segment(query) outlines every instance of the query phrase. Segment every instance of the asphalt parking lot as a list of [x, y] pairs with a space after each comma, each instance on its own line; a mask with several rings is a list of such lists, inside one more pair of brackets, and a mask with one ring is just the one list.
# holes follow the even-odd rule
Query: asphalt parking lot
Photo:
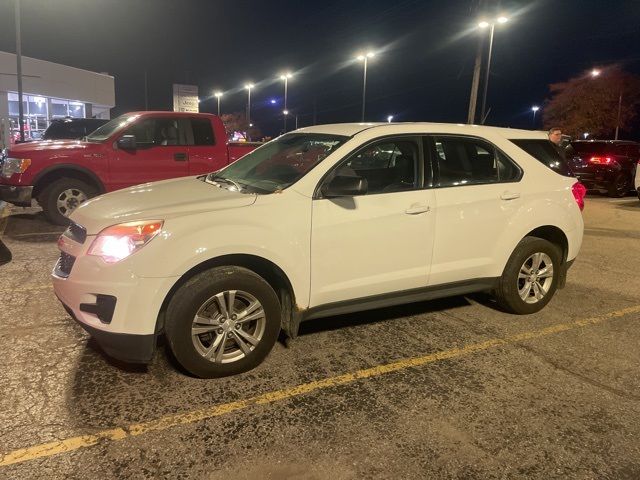
[[63, 229], [46, 224], [38, 209], [1, 208], [0, 230], [15, 259], [0, 269], [0, 351], [0, 478], [162, 478], [309, 479], [417, 478], [640, 479], [640, 231], [640, 203], [635, 196], [622, 199], [589, 196], [585, 210], [585, 235], [582, 250], [569, 275], [567, 285], [541, 313], [522, 318], [496, 311], [485, 296], [458, 297], [304, 323], [301, 335], [288, 349], [279, 343], [261, 367], [240, 376], [213, 380], [199, 380], [182, 374], [161, 348], [149, 367], [133, 367], [107, 359], [65, 312], [53, 295], [48, 275], [57, 257], [56, 239]]

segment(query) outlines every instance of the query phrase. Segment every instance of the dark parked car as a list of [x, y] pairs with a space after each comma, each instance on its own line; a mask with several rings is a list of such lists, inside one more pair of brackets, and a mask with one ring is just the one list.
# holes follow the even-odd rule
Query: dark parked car
[[640, 158], [640, 144], [635, 142], [610, 140], [584, 140], [571, 142], [576, 155], [569, 160], [569, 166], [579, 180], [590, 190], [596, 190], [614, 197], [623, 197], [635, 187], [633, 185], [635, 166]]
[[74, 119], [53, 120], [42, 136], [42, 140], [73, 139], [79, 139], [84, 137], [91, 133], [101, 126], [108, 122], [109, 120], [100, 119], [78, 118], [72, 118]]

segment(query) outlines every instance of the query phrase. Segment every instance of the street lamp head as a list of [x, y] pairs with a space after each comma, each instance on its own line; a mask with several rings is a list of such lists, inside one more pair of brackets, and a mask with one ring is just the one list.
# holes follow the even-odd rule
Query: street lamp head
[[289, 72], [287, 72], [285, 73], [280, 75], [280, 77], [283, 81], [284, 80], [292, 78], [293, 75]]
[[497, 22], [501, 24], [502, 24], [506, 23], [509, 19], [505, 16], [501, 16], [497, 18]]
[[485, 28], [489, 27], [490, 23], [486, 21], [482, 21], [478, 23], [478, 26], [481, 28]]
[[254, 86], [254, 85], [250, 83], [248, 83], [244, 85], [245, 89], [249, 90], [255, 87]]
[[533, 112], [537, 112], [540, 108], [539, 106], [532, 106], [531, 109]]
[[393, 117], [393, 115], [388, 115], [387, 118], [387, 122], [390, 123], [392, 121]]
[[214, 94], [215, 97], [219, 98], [224, 95], [223, 94], [223, 93], [219, 91], [216, 91]]
[[368, 51], [368, 52], [360, 54], [358, 54], [356, 58], [360, 61], [363, 61], [368, 58], [371, 58], [375, 56], [375, 52], [371, 51]]
[[601, 71], [599, 69], [595, 69], [595, 67], [590, 73], [592, 77], [596, 77], [600, 75]]
[[286, 115], [290, 114], [289, 113], [289, 111], [287, 110], [283, 110], [283, 114]]

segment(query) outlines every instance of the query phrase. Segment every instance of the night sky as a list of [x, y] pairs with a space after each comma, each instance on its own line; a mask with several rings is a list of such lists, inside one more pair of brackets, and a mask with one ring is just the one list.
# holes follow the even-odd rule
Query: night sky
[[[289, 111], [299, 114], [299, 126], [312, 124], [315, 103], [316, 123], [360, 121], [362, 64], [352, 60], [357, 52], [370, 47], [378, 53], [368, 67], [367, 121], [384, 121], [391, 113], [397, 121], [466, 122], [473, 65], [478, 41], [473, 0], [314, 1], [133, 0], [22, 0], [22, 55], [115, 75], [116, 106], [111, 115], [144, 108], [144, 71], [148, 70], [149, 109], [167, 110], [172, 108], [172, 83], [191, 83], [199, 85], [202, 111], [216, 112], [214, 89], [223, 89], [222, 112], [241, 111], [246, 105], [246, 93], [241, 87], [250, 80], [257, 85], [252, 94], [252, 119], [267, 133], [274, 134], [281, 128], [283, 84], [278, 74], [288, 68], [296, 74], [289, 84]], [[593, 67], [619, 62], [632, 72], [640, 72], [640, 0], [536, 0], [502, 3], [501, 10], [512, 20], [496, 27], [488, 101], [488, 124], [532, 128], [531, 105], [544, 103], [550, 83], [566, 80]], [[16, 52], [12, 0], [0, 0], [0, 51]], [[274, 107], [269, 100], [273, 98], [281, 102]]]

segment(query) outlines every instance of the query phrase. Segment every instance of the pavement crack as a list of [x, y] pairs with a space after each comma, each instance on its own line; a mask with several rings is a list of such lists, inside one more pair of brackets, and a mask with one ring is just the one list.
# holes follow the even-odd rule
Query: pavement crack
[[640, 396], [636, 395], [630, 393], [603, 383], [591, 378], [586, 375], [571, 369], [559, 363], [548, 356], [521, 342], [516, 342], [512, 344], [522, 348], [554, 368], [570, 375], [590, 385], [613, 394], [624, 399], [635, 401], [640, 401]]

